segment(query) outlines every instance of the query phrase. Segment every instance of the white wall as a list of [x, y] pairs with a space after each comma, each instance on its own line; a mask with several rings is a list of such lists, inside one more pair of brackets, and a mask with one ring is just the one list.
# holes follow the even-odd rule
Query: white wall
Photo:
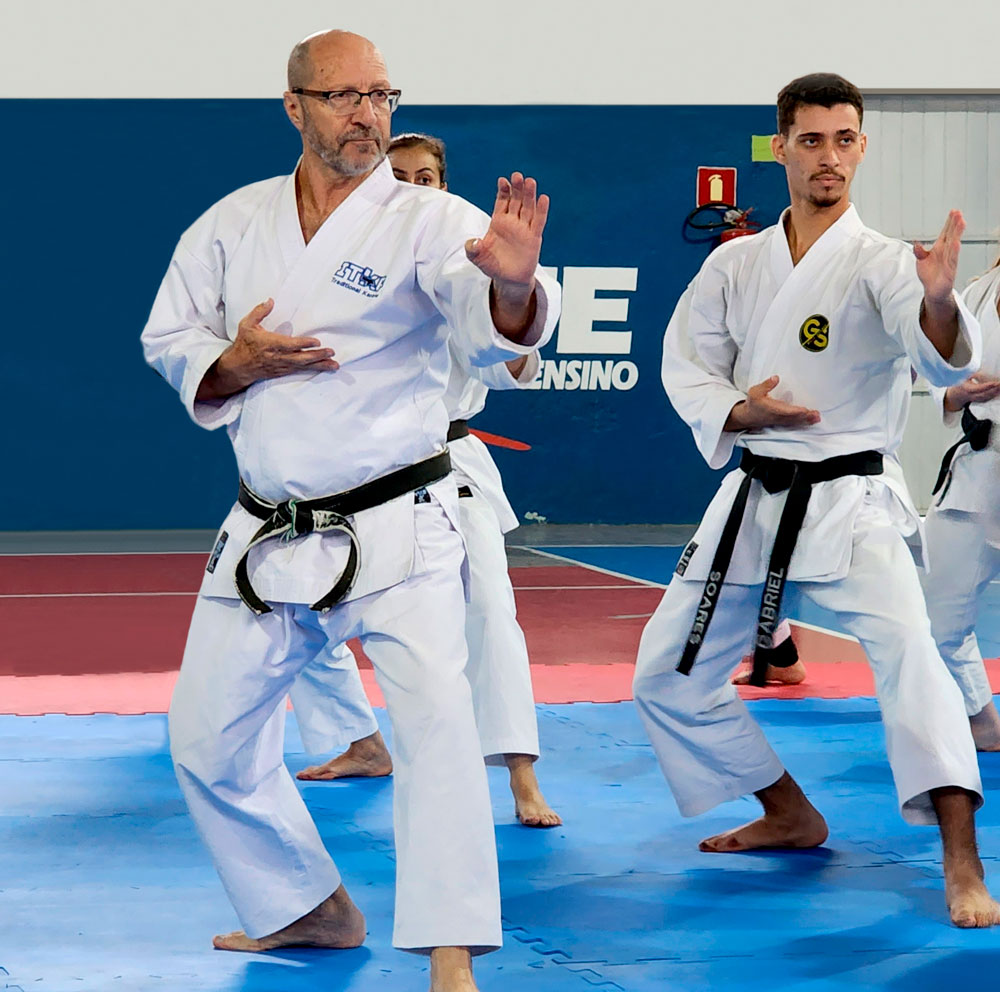
[[865, 90], [987, 90], [1000, 85], [996, 69], [997, 0], [840, 0], [825, 5], [791, 0], [543, 0], [511, 3], [500, 0], [370, 0], [291, 0], [44, 0], [5, 0], [0, 6], [0, 97], [270, 97], [282, 91], [284, 57], [300, 36], [334, 25], [365, 33], [380, 45], [407, 102], [418, 104], [656, 104], [770, 104], [780, 86], [798, 74], [820, 70], [841, 72]]

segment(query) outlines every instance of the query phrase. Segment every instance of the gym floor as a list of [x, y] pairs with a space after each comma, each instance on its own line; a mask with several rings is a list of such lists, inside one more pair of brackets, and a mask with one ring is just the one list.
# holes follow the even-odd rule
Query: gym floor
[[[510, 559], [520, 615], [530, 649], [543, 752], [537, 771], [545, 793], [566, 821], [562, 828], [537, 832], [516, 824], [503, 770], [490, 769], [502, 878], [505, 946], [476, 962], [482, 990], [802, 989], [936, 989], [981, 981], [1000, 964], [1000, 932], [960, 931], [947, 923], [936, 831], [907, 826], [898, 816], [872, 684], [859, 644], [837, 631], [834, 619], [805, 604], [789, 603], [794, 635], [810, 674], [801, 687], [743, 690], [776, 748], [831, 824], [831, 840], [817, 851], [734, 855], [699, 854], [697, 839], [751, 818], [755, 803], [741, 799], [691, 821], [677, 814], [629, 697], [637, 640], [688, 535], [680, 528], [533, 528], [517, 531]], [[0, 885], [5, 924], [0, 942], [0, 977], [8, 990], [279, 992], [426, 988], [427, 961], [390, 947], [393, 877], [391, 779], [298, 784], [370, 928], [366, 947], [348, 952], [296, 950], [256, 956], [213, 951], [209, 938], [237, 923], [180, 798], [169, 759], [165, 715], [196, 590], [213, 534], [189, 533], [5, 535], [0, 542], [0, 624], [5, 633], [0, 662]], [[987, 881], [1000, 890], [1000, 806], [989, 794], [979, 822]], [[1000, 586], [987, 594], [979, 635], [985, 655], [1000, 655]], [[309, 764], [290, 713], [285, 743], [291, 771]], [[1000, 755], [980, 758], [987, 793], [1000, 789]], [[363, 657], [362, 674], [376, 706], [382, 701]], [[995, 689], [1000, 685], [1000, 666], [989, 662]]]

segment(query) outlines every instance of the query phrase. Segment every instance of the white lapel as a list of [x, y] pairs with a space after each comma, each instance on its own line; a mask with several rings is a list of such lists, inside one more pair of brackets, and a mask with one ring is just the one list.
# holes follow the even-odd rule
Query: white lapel
[[331, 270], [344, 261], [343, 253], [365, 212], [383, 203], [398, 185], [387, 157], [327, 218], [307, 245], [302, 234], [295, 191], [298, 168], [289, 177], [278, 201], [277, 231], [280, 248], [286, 267], [286, 277], [274, 296], [275, 305], [266, 322], [270, 329], [283, 330], [283, 325], [290, 325], [296, 312], [318, 280], [328, 278]]
[[749, 383], [761, 382], [772, 374], [777, 353], [788, 344], [788, 328], [799, 316], [804, 300], [822, 291], [825, 281], [824, 274], [833, 257], [862, 230], [863, 226], [855, 208], [853, 205], [812, 245], [797, 265], [793, 265], [784, 223], [788, 210], [784, 212], [774, 228], [769, 249], [770, 276], [776, 291], [761, 318], [750, 328], [741, 355], [741, 362]]

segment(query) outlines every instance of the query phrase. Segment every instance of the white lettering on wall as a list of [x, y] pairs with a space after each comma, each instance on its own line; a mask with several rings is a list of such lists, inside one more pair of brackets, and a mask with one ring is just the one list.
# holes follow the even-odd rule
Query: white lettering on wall
[[625, 322], [628, 317], [628, 297], [596, 297], [597, 291], [632, 291], [636, 290], [638, 269], [633, 267], [568, 267], [563, 267], [562, 290], [562, 309], [557, 342], [557, 354], [586, 354], [625, 355], [631, 352], [631, 330], [593, 330], [595, 321]]

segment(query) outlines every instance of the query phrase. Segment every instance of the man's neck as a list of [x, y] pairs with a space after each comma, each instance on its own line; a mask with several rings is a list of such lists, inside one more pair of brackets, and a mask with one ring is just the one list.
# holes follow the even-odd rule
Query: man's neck
[[375, 168], [358, 176], [347, 176], [333, 170], [316, 156], [305, 153], [296, 174], [296, 198], [300, 223], [305, 241], [309, 242], [324, 222], [342, 202], [371, 175]]
[[804, 200], [793, 200], [788, 214], [785, 219], [784, 226], [793, 265], [797, 265], [815, 242], [851, 208], [849, 197], [845, 195], [836, 205], [825, 207], [819, 207]]

